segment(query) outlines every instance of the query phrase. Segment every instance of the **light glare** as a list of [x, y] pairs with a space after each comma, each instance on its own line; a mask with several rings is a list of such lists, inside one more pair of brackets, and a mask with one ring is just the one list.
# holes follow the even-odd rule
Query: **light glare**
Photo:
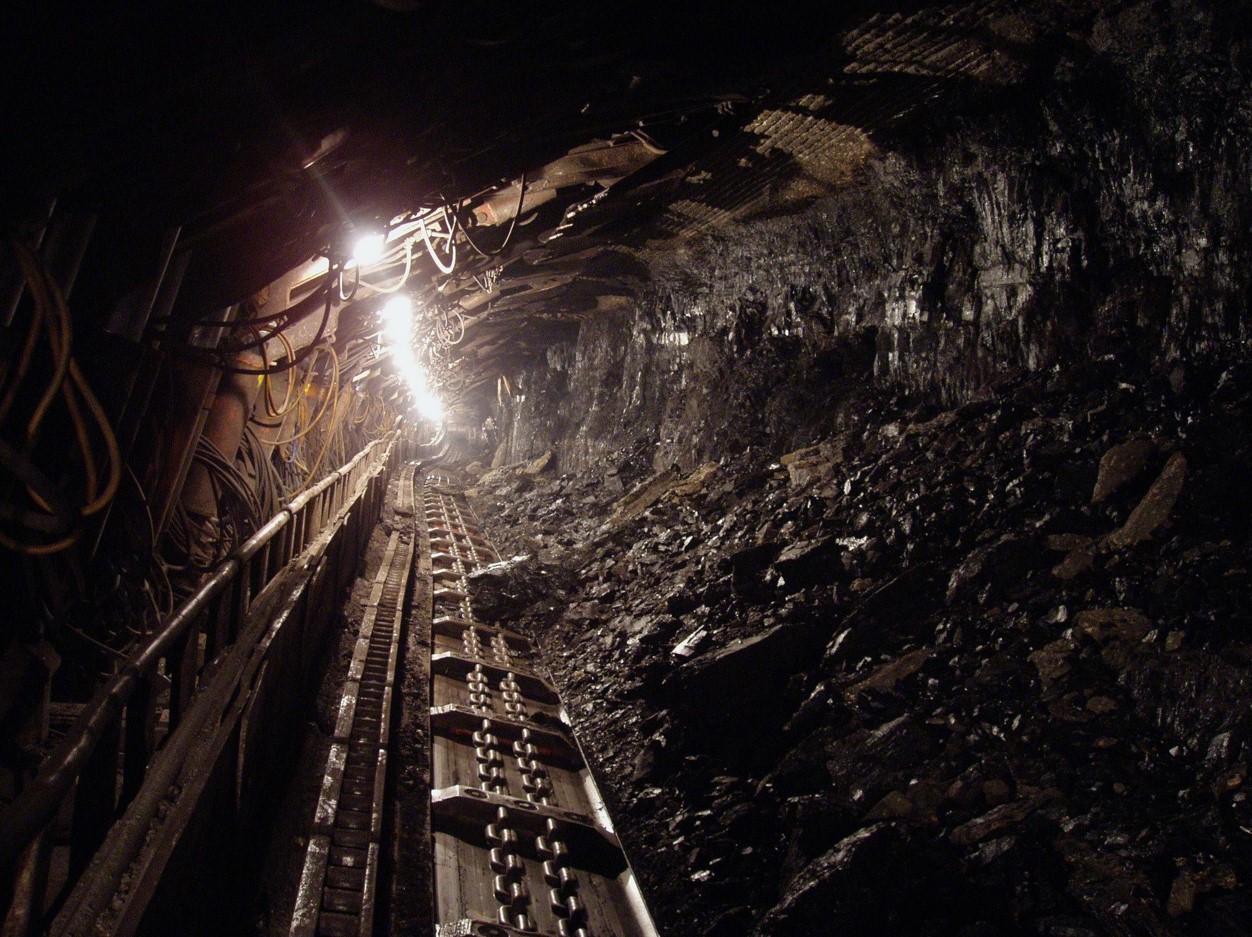
[[438, 422], [443, 419], [444, 413], [441, 401], [429, 390], [425, 390], [421, 393], [417, 394], [415, 402], [420, 415], [433, 422]]
[[393, 349], [408, 348], [412, 343], [413, 320], [412, 304], [408, 296], [398, 295], [389, 300], [380, 310], [380, 315], [384, 328], [384, 335], [388, 343]]
[[391, 298], [378, 312], [383, 325], [383, 334], [388, 345], [396, 373], [406, 387], [420, 416], [433, 422], [440, 422], [444, 416], [443, 405], [428, 383], [427, 376], [416, 358], [413, 345], [413, 304], [408, 296], [398, 295]]
[[382, 258], [385, 245], [385, 236], [381, 233], [370, 233], [362, 236], [357, 240], [353, 250], [353, 259], [362, 267], [376, 263]]
[[412, 319], [412, 300], [406, 295], [401, 294], [392, 297], [382, 308], [382, 314], [385, 319], [393, 319], [397, 318]]

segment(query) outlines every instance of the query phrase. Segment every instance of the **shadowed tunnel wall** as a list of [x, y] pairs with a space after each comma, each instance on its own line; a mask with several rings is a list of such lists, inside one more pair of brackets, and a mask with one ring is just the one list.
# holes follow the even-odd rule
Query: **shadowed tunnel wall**
[[845, 191], [790, 217], [758, 220], [688, 245], [684, 253], [653, 259], [654, 278], [642, 299], [620, 312], [585, 322], [576, 340], [554, 346], [518, 379], [508, 457], [513, 461], [554, 447], [564, 471], [588, 466], [602, 451], [635, 444], [655, 466], [692, 463], [758, 442], [782, 452], [818, 435], [840, 419], [841, 390], [868, 383], [948, 405], [974, 398], [1014, 373], [1054, 370], [1058, 382], [1072, 369], [1104, 369], [1130, 379], [1203, 380], [1207, 364], [1241, 352], [1247, 338], [1252, 207], [1246, 185], [1252, 151], [1252, 122], [1245, 79], [1228, 62], [1247, 56], [1247, 43], [1182, 4], [1168, 13], [1135, 6], [1060, 53], [1052, 73], [1010, 96], [982, 92], [899, 139], [881, 140], [879, 151]]

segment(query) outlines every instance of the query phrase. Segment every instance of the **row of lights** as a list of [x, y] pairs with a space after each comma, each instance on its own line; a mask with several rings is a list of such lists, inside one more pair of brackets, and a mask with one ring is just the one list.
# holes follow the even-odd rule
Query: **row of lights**
[[430, 386], [426, 373], [417, 361], [413, 349], [413, 305], [408, 296], [398, 295], [391, 298], [381, 309], [384, 336], [397, 372], [409, 391], [420, 416], [433, 422], [441, 421], [444, 415], [443, 404]]
[[[413, 348], [414, 314], [412, 301], [406, 294], [398, 294], [389, 299], [381, 308], [380, 315], [383, 326], [383, 336], [388, 347], [397, 373], [409, 391], [419, 415], [433, 422], [440, 422], [444, 416], [444, 409], [441, 401], [431, 388], [425, 371], [417, 361]], [[386, 255], [388, 238], [386, 234], [376, 231], [361, 234], [353, 245], [351, 262], [363, 270], [379, 262]]]

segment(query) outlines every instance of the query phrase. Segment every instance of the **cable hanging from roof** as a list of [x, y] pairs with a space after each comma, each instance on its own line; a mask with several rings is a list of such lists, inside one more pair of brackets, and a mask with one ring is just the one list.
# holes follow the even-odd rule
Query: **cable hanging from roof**
[[[34, 508], [17, 503], [0, 505], [0, 519], [23, 530], [21, 535], [0, 530], [0, 545], [31, 555], [44, 555], [65, 550], [77, 541], [81, 520], [97, 514], [113, 499], [121, 479], [121, 459], [117, 441], [107, 415], [72, 354], [72, 328], [69, 310], [61, 291], [36, 254], [25, 245], [15, 241], [12, 245], [32, 299], [31, 319], [17, 364], [0, 401], [0, 426], [13, 414], [36, 350], [41, 333], [45, 335], [53, 364], [52, 377], [38, 397], [26, 424], [22, 447], [0, 440], [0, 466], [21, 482]], [[75, 511], [47, 474], [34, 461], [45, 421], [57, 396], [63, 400], [82, 462], [83, 484], [82, 505]], [[92, 426], [105, 448], [103, 467], [92, 440]]]

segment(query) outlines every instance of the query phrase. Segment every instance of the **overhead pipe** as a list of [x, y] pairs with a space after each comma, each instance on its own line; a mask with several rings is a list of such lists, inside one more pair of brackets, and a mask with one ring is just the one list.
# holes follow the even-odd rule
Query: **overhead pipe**
[[528, 185], [519, 203], [518, 183], [496, 192], [484, 202], [474, 207], [472, 211], [476, 225], [498, 225], [509, 221], [552, 200], [557, 196], [554, 188], [536, 189]]

